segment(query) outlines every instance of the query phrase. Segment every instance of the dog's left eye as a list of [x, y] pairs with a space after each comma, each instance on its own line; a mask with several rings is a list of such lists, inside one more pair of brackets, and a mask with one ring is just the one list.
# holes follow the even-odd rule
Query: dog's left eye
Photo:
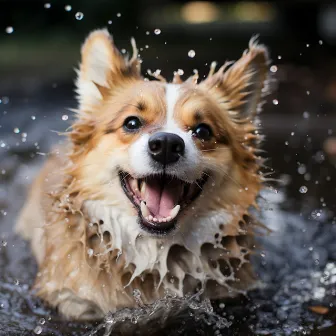
[[209, 141], [213, 135], [212, 130], [207, 124], [200, 124], [194, 128], [193, 135], [201, 140], [205, 141]]
[[130, 132], [134, 132], [140, 129], [142, 125], [142, 123], [139, 118], [134, 116], [129, 116], [131, 117], [126, 118], [124, 122], [123, 127], [126, 131]]

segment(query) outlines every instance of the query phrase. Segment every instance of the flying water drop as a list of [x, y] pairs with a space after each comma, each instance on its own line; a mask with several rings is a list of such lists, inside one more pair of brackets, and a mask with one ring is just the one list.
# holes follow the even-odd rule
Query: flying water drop
[[196, 54], [197, 53], [193, 50], [189, 50], [188, 55], [190, 58], [194, 58]]
[[8, 26], [5, 30], [7, 34], [10, 34], [14, 32], [14, 28], [12, 26]]
[[82, 20], [84, 16], [85, 15], [81, 12], [77, 12], [75, 15], [75, 18], [78, 20]]

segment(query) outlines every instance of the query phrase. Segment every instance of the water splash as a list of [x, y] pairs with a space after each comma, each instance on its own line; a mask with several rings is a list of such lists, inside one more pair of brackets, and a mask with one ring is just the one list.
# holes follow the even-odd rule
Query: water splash
[[127, 308], [118, 311], [107, 315], [104, 322], [88, 334], [87, 336], [95, 335], [99, 331], [104, 331], [104, 336], [114, 335], [119, 333], [129, 335], [137, 334], [140, 335], [152, 335], [156, 334], [161, 330], [171, 329], [170, 335], [174, 335], [176, 331], [171, 325], [178, 325], [179, 332], [185, 332], [188, 324], [193, 326], [198, 325], [201, 329], [203, 324], [211, 326], [214, 332], [230, 327], [233, 323], [216, 313], [215, 313], [209, 299], [202, 300], [201, 296], [202, 292], [193, 295], [189, 295], [182, 297], [177, 297], [176, 295], [166, 294], [165, 297], [156, 301], [150, 305], [143, 305], [140, 291], [135, 290], [133, 294], [138, 303], [139, 307], [131, 309]]

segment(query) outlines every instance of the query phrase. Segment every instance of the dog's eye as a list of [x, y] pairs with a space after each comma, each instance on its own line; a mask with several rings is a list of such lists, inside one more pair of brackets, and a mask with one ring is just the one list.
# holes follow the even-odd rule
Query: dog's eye
[[211, 138], [213, 134], [211, 128], [206, 124], [200, 124], [194, 129], [193, 134], [193, 135], [201, 140], [205, 141], [209, 141]]
[[131, 117], [126, 118], [124, 122], [123, 127], [126, 131], [130, 132], [134, 132], [140, 129], [142, 125], [142, 124], [139, 118], [134, 116], [129, 116]]

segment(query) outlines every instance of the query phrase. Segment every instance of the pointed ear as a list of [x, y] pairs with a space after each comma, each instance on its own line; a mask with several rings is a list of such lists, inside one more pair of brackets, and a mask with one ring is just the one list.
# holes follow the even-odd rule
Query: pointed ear
[[81, 62], [79, 70], [77, 71], [78, 77], [76, 83], [76, 91], [78, 95], [79, 109], [85, 109], [87, 110], [100, 103], [105, 95], [124, 80], [134, 77], [140, 78], [140, 63], [138, 59], [138, 55], [134, 40], [132, 40], [133, 54], [132, 58], [128, 60], [124, 58], [114, 44], [111, 36], [106, 29], [94, 31], [88, 36], [82, 47], [81, 54]]
[[227, 63], [223, 66], [215, 73], [211, 70], [206, 80], [200, 84], [205, 86], [207, 90], [214, 94], [217, 100], [229, 113], [233, 119], [239, 120], [253, 117], [256, 113], [261, 102], [261, 98], [268, 92], [269, 59], [267, 49], [263, 46], [257, 44], [256, 38], [252, 38], [249, 43], [249, 49], [245, 51], [240, 59], [228, 68], [232, 63]]

